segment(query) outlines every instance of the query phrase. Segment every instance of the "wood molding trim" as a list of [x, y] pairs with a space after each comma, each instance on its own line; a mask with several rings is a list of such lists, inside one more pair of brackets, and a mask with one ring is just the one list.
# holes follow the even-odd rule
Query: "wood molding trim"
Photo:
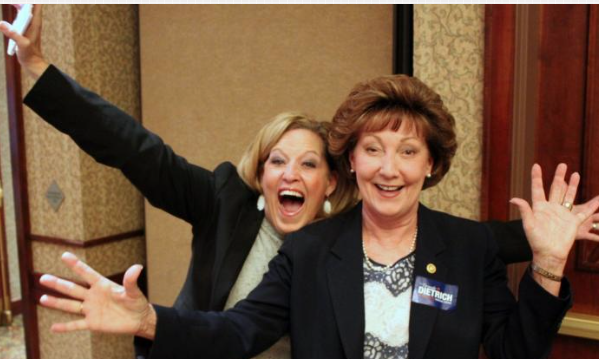
[[495, 219], [500, 220], [507, 220], [509, 215], [510, 183], [511, 139], [513, 112], [513, 90], [514, 68], [515, 34], [515, 5], [485, 5], [485, 12], [484, 100], [483, 121], [483, 156], [481, 194], [481, 220]]
[[569, 172], [580, 171], [582, 166], [583, 123], [585, 112], [585, 103], [588, 35], [588, 7], [584, 5], [541, 5], [540, 20], [540, 36], [538, 60], [539, 71], [537, 112], [536, 125], [538, 136], [535, 137], [535, 160], [544, 169], [543, 178], [545, 184], [550, 184], [553, 177], [553, 171], [560, 162], [567, 163]]
[[[33, 263], [30, 243], [27, 240], [27, 236], [30, 232], [30, 226], [28, 192], [24, 132], [21, 82], [21, 71], [16, 56], [9, 56], [4, 53], [5, 59], [8, 116], [10, 135], [11, 161], [13, 172], [13, 182], [16, 228], [19, 258], [19, 265], [21, 281], [22, 299], [22, 308], [25, 336], [26, 355], [28, 359], [39, 359], [39, 335], [37, 325], [37, 319], [36, 306], [32, 299], [31, 286], [28, 274], [33, 272]], [[2, 4], [3, 20], [12, 22], [16, 16], [16, 11], [14, 7], [8, 4]], [[4, 38], [6, 48], [8, 41]]]
[[[597, 175], [599, 168], [599, 119], [599, 68], [599, 5], [590, 5], [588, 53], [586, 100], [586, 113], [584, 127], [584, 170], [581, 174], [581, 190], [582, 198], [589, 199], [594, 195], [599, 194], [599, 179]], [[587, 241], [582, 241], [577, 244], [576, 270], [581, 270], [599, 273], [599, 244]]]
[[65, 246], [88, 249], [97, 246], [120, 241], [133, 238], [138, 237], [144, 236], [145, 230], [141, 229], [135, 231], [127, 232], [110, 236], [98, 238], [90, 240], [84, 241], [76, 241], [68, 239], [36, 235], [30, 235], [30, 240], [33, 241]]

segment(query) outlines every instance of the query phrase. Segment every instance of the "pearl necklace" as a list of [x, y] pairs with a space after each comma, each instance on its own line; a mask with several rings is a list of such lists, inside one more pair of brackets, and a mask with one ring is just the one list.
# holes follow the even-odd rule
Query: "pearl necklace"
[[[362, 246], [364, 257], [364, 258], [369, 269], [376, 271], [383, 272], [388, 270], [392, 267], [394, 263], [384, 266], [374, 266], [368, 257], [364, 242], [363, 240], [362, 242]], [[418, 227], [416, 227], [408, 254], [409, 254], [413, 253], [415, 249], [418, 231]]]

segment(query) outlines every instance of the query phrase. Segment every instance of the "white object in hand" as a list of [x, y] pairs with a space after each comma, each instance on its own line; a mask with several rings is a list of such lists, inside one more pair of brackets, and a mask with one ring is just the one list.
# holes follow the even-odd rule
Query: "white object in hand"
[[[15, 20], [12, 24], [13, 30], [22, 35], [23, 35], [29, 25], [31, 21], [33, 16], [32, 14], [33, 4], [24, 4], [18, 12], [17, 16]], [[15, 53], [17, 45], [15, 41], [11, 39], [8, 45], [7, 54], [11, 56]]]

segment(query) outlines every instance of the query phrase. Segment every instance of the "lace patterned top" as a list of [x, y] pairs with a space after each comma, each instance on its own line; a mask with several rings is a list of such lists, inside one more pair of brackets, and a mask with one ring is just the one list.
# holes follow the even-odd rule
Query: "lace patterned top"
[[[408, 359], [409, 325], [415, 256], [414, 252], [401, 259], [386, 271], [376, 271], [368, 267], [365, 260], [363, 265], [364, 275], [365, 329], [364, 359]], [[383, 266], [370, 260], [374, 266]]]

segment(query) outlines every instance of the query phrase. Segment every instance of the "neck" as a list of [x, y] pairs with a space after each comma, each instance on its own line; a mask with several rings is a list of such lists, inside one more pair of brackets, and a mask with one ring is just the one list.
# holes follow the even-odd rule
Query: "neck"
[[362, 213], [362, 217], [363, 237], [365, 241], [375, 240], [381, 245], [395, 246], [407, 238], [412, 238], [417, 226], [417, 205], [413, 210], [399, 218], [383, 218], [380, 216], [372, 215], [367, 209], [363, 208]]

